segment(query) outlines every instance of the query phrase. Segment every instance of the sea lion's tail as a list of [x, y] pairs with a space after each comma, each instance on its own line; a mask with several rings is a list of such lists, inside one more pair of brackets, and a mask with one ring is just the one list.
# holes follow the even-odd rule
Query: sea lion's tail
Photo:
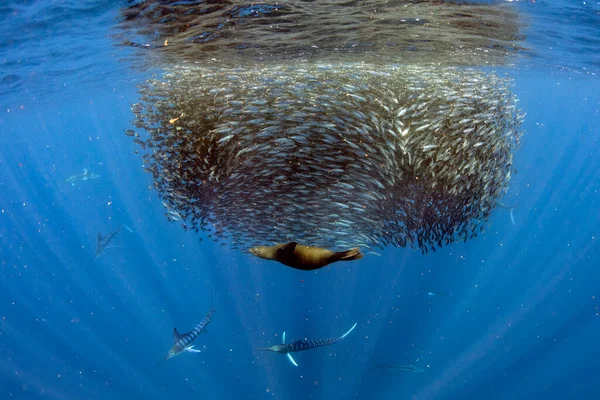
[[354, 248], [349, 250], [335, 253], [336, 262], [337, 261], [350, 261], [359, 259], [363, 257], [364, 255], [365, 254], [361, 253], [359, 248]]

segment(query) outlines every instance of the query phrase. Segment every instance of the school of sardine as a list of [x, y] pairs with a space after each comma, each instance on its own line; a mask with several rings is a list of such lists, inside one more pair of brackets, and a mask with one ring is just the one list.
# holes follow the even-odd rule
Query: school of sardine
[[244, 249], [258, 245], [295, 241], [309, 245], [336, 249], [408, 246], [426, 252], [459, 240], [467, 240], [482, 231], [496, 201], [506, 193], [511, 178], [513, 155], [519, 144], [522, 118], [509, 80], [474, 69], [391, 65], [297, 63], [293, 65], [268, 64], [240, 67], [209, 67], [186, 64], [169, 68], [161, 77], [151, 79], [139, 86], [140, 102], [132, 105], [136, 130], [126, 131], [141, 148], [139, 152], [171, 219], [182, 221], [184, 229], [208, 231], [212, 238]]

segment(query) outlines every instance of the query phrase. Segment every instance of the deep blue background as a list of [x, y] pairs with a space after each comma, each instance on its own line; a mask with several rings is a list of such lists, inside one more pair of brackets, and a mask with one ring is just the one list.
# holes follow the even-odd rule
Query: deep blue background
[[[600, 230], [600, 81], [597, 75], [574, 70], [538, 66], [497, 71], [514, 78], [520, 106], [527, 114], [522, 145], [516, 156], [516, 173], [504, 202], [517, 203], [514, 227], [506, 210], [496, 210], [484, 235], [425, 256], [410, 250], [390, 248], [353, 263], [339, 264], [314, 272], [295, 271], [213, 243], [166, 221], [163, 208], [129, 138], [123, 134], [132, 117], [129, 107], [137, 98], [135, 87], [143, 75], [107, 76], [85, 89], [56, 91], [50, 101], [12, 94], [0, 117], [0, 398], [35, 399], [227, 398], [326, 399], [361, 398], [472, 399], [595, 399], [600, 397], [600, 279], [598, 275]], [[281, 354], [253, 352], [253, 348], [277, 344], [284, 329], [290, 339], [334, 337], [348, 329], [356, 321], [358, 328], [341, 343], [297, 355], [298, 369]], [[207, 333], [196, 341], [201, 354], [184, 354], [157, 366], [172, 344], [172, 328], [188, 331], [209, 311], [212, 292], [216, 311]], [[105, 234], [122, 223], [134, 227], [134, 234], [123, 230], [113, 241], [117, 246], [93, 260], [97, 232]], [[422, 373], [373, 369], [372, 360], [389, 364], [413, 364], [427, 371]], [[61, 182], [86, 168], [102, 177], [71, 186]], [[448, 299], [426, 296], [429, 290], [451, 293]], [[64, 82], [74, 87], [77, 77], [63, 77]]]

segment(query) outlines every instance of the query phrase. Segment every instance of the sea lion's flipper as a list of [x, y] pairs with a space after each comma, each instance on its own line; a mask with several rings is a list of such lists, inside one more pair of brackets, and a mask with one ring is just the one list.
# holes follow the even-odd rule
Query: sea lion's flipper
[[365, 254], [361, 253], [359, 248], [354, 248], [343, 252], [339, 252], [335, 253], [336, 262], [337, 260], [344, 261], [350, 261], [359, 259], [363, 257], [364, 255]]
[[297, 245], [297, 242], [289, 242], [281, 247], [281, 248], [277, 250], [277, 253], [288, 256], [292, 254], [294, 251]]

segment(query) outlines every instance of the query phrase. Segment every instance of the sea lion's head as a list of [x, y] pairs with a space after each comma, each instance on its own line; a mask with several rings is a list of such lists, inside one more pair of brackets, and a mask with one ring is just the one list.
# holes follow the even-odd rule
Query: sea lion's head
[[272, 254], [271, 247], [267, 246], [258, 246], [249, 249], [249, 252], [254, 255], [264, 259], [272, 259]]

